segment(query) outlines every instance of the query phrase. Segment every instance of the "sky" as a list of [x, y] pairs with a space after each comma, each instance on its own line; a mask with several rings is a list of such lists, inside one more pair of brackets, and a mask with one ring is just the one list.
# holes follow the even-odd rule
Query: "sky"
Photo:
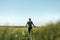
[[11, 25], [18, 26], [16, 25], [24, 26], [28, 20], [30, 18], [31, 18], [34, 24], [38, 26], [46, 24], [50, 22], [57, 22], [55, 21], [60, 20], [60, 0], [0, 0], [0, 25]]

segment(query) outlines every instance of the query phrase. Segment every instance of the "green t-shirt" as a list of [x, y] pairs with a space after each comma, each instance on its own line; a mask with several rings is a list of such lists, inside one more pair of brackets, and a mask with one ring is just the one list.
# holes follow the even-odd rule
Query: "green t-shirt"
[[31, 28], [33, 23], [32, 21], [28, 21], [27, 23], [29, 28]]

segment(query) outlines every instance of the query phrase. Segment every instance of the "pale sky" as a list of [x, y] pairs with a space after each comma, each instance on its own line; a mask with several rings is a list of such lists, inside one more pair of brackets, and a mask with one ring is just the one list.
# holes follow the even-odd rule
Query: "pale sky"
[[57, 22], [55, 21], [60, 20], [60, 0], [0, 0], [0, 25], [17, 25], [24, 26], [28, 20], [30, 18], [31, 18], [34, 24], [38, 26], [39, 25], [43, 25], [47, 23], [52, 21], [53, 22]]

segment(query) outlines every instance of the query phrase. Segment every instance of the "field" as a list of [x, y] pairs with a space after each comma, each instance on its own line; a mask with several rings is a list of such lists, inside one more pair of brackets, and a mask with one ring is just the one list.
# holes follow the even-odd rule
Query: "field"
[[51, 23], [44, 26], [36, 27], [35, 29], [33, 26], [33, 28], [30, 35], [28, 35], [28, 28], [26, 27], [19, 27], [15, 26], [17, 27], [9, 26], [0, 26], [0, 40], [60, 40], [60, 22], [56, 22], [58, 23]]

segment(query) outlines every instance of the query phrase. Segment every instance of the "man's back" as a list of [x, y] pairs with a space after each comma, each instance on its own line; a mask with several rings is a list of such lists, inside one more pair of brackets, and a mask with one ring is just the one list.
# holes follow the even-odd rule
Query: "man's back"
[[32, 21], [28, 21], [28, 23], [27, 21], [28, 27], [32, 27], [33, 23]]

